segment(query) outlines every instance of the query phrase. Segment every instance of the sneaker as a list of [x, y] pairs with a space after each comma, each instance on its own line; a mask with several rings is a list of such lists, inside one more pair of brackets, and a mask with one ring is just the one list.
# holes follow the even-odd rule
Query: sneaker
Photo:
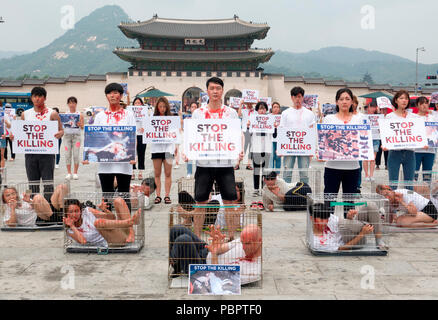
[[71, 174], [67, 174], [65, 178], [66, 180], [70, 180], [72, 177], [72, 175]]
[[373, 182], [374, 180], [375, 182], [375, 178], [373, 177], [369, 177], [369, 181]]
[[55, 165], [55, 168], [58, 169], [59, 169], [59, 165]]
[[179, 168], [179, 165], [175, 165], [174, 168], [177, 169]]
[[254, 190], [253, 195], [254, 196], [259, 196], [260, 194], [259, 190]]
[[191, 175], [189, 173], [187, 176], [187, 179], [191, 178]]
[[73, 178], [74, 180], [78, 180], [79, 179], [77, 174], [73, 174]]

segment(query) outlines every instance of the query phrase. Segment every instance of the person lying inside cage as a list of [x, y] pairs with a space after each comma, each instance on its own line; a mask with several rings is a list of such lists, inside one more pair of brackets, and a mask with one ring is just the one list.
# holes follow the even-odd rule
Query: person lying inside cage
[[254, 224], [249, 224], [243, 228], [240, 237], [230, 242], [225, 242], [225, 236], [220, 229], [212, 225], [209, 227], [210, 231], [205, 231], [210, 237], [210, 243], [207, 243], [198, 238], [190, 229], [182, 226], [175, 226], [171, 228], [169, 242], [169, 253], [170, 263], [173, 269], [172, 276], [175, 277], [188, 274], [189, 264], [213, 264], [228, 265], [239, 264], [241, 268], [241, 284], [245, 284], [257, 281], [261, 279], [262, 233], [261, 228]]
[[388, 248], [384, 242], [382, 236], [382, 226], [377, 205], [373, 203], [367, 203], [367, 205], [359, 207], [359, 210], [351, 209], [348, 211], [347, 218], [340, 218], [334, 214], [334, 207], [330, 207], [327, 202], [312, 204], [309, 207], [309, 213], [313, 232], [310, 236], [310, 244], [313, 250], [317, 250], [333, 252], [340, 250], [350, 250], [363, 248], [366, 244], [366, 235], [374, 233], [376, 247], [381, 250], [387, 250]]
[[393, 190], [389, 185], [377, 185], [376, 192], [387, 198], [390, 204], [389, 213], [389, 223], [393, 223], [398, 227], [415, 228], [430, 227], [434, 227], [438, 225], [438, 211], [436, 206], [438, 200], [434, 198], [430, 200], [415, 191], [407, 189], [399, 189]]
[[135, 234], [133, 226], [139, 224], [142, 209], [138, 209], [135, 214], [131, 217], [130, 210], [125, 201], [119, 197], [114, 200], [115, 215], [112, 211], [107, 209], [107, 205], [102, 198], [102, 203], [98, 206], [99, 210], [88, 205], [83, 205], [78, 199], [66, 199], [65, 206], [66, 213], [64, 218], [64, 222], [68, 236], [77, 242], [82, 245], [101, 247], [118, 247], [135, 242]]
[[131, 185], [131, 193], [135, 194], [138, 197], [141, 193], [144, 197], [144, 208], [148, 208], [150, 205], [150, 195], [155, 191], [156, 185], [154, 179], [155, 178], [147, 178], [143, 179], [140, 185], [132, 184]]
[[62, 210], [63, 199], [69, 190], [65, 184], [60, 184], [51, 195], [50, 202], [41, 194], [37, 194], [31, 195], [31, 190], [26, 191], [20, 198], [19, 193], [15, 187], [5, 187], [2, 194], [3, 212], [4, 212], [3, 225], [7, 227], [34, 227], [46, 225], [52, 222], [61, 221], [56, 213]]
[[[202, 215], [205, 219], [203, 224], [208, 226], [212, 224], [224, 228], [227, 224], [227, 215], [232, 216], [233, 220], [235, 214], [229, 212], [225, 213], [225, 206], [222, 200], [221, 194], [218, 190], [217, 193], [211, 192], [209, 196], [208, 202], [205, 206], [205, 212], [199, 211], [196, 214], [197, 216]], [[196, 202], [192, 196], [186, 191], [182, 191], [178, 193], [178, 203], [177, 212], [185, 219], [184, 224], [189, 227], [193, 221], [193, 217], [195, 214], [195, 208]], [[236, 187], [237, 199], [234, 203], [241, 204], [242, 202], [242, 190], [243, 188], [241, 183], [236, 183]], [[233, 206], [235, 212], [238, 208], [234, 204]], [[234, 225], [239, 222], [233, 221]], [[217, 191], [219, 186], [215, 185]]]

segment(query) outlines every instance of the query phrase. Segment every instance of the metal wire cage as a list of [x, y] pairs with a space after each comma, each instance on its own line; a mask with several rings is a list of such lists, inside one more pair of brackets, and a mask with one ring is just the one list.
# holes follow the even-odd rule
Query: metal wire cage
[[64, 223], [65, 227], [64, 242], [65, 251], [69, 253], [95, 253], [99, 254], [118, 253], [138, 253], [144, 245], [145, 239], [144, 204], [144, 195], [131, 193], [98, 193], [70, 193], [64, 200]]
[[385, 210], [388, 206], [388, 200], [383, 196], [376, 194], [310, 194], [308, 200], [307, 215], [306, 244], [313, 255], [386, 255], [388, 252], [389, 237], [384, 228], [384, 222]]
[[63, 228], [62, 220], [63, 200], [64, 196], [70, 192], [70, 185], [69, 181], [62, 180], [58, 181], [22, 182], [2, 186], [2, 198], [1, 209], [2, 223], [1, 231], [26, 231], [49, 230], [59, 230]]
[[430, 232], [434, 231], [438, 232], [438, 181], [434, 180], [426, 181], [393, 181], [378, 180], [372, 186], [372, 190], [385, 197], [389, 200], [389, 207], [386, 211], [385, 220], [386, 228], [391, 232]]
[[[215, 264], [212, 255], [205, 246], [212, 243], [210, 233], [214, 224], [214, 229], [219, 230], [224, 238], [223, 243], [226, 243], [226, 247], [218, 256], [217, 264], [225, 265], [239, 263], [241, 267], [241, 284], [262, 287], [262, 215], [259, 210], [250, 209], [246, 210], [245, 205], [219, 206], [210, 205], [202, 206], [194, 206], [194, 211], [186, 211], [180, 205], [172, 207], [169, 217], [169, 263], [168, 280], [169, 288], [187, 288], [188, 282], [188, 269], [190, 264]], [[210, 211], [219, 211], [216, 221], [207, 221], [206, 214]], [[201, 218], [200, 229], [196, 227], [200, 216]], [[225, 215], [224, 219], [220, 222], [220, 214]]]
[[287, 190], [285, 193], [285, 202], [279, 202], [277, 197], [269, 190], [269, 186], [265, 186], [263, 190], [266, 199], [270, 199], [267, 201], [274, 206], [273, 211], [295, 211], [306, 210], [307, 206], [307, 194], [313, 193], [315, 194], [319, 194], [323, 192], [322, 170], [320, 169], [307, 168], [303, 169], [265, 168], [263, 175], [268, 180], [274, 171], [277, 175], [277, 179], [282, 179], [288, 186]]

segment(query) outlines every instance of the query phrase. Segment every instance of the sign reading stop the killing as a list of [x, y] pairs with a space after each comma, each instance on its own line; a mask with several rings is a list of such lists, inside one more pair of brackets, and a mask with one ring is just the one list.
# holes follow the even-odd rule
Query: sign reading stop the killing
[[257, 103], [259, 100], [259, 91], [257, 90], [246, 89], [242, 90], [242, 98], [245, 103]]
[[143, 143], [147, 144], [150, 143], [162, 144], [169, 143], [177, 143], [178, 132], [181, 125], [179, 116], [165, 116], [163, 117], [155, 116], [152, 117], [145, 117], [143, 121], [144, 134], [143, 135]]
[[241, 151], [242, 133], [241, 128], [240, 119], [184, 119], [184, 147], [186, 156], [190, 160], [237, 160]]
[[254, 133], [274, 133], [275, 128], [274, 125], [275, 120], [274, 116], [270, 115], [266, 115], [252, 114], [249, 119], [250, 123], [249, 132]]
[[427, 145], [427, 140], [426, 136], [425, 123], [423, 119], [394, 120], [392, 119], [379, 119], [379, 123], [382, 147], [389, 150], [406, 149], [422, 148]]
[[11, 130], [14, 136], [13, 147], [14, 152], [20, 154], [58, 154], [58, 139], [55, 138], [55, 135], [58, 131], [58, 121], [32, 121], [16, 120], [11, 123]]
[[277, 130], [277, 155], [282, 156], [294, 156], [298, 155], [303, 156], [314, 155], [316, 146], [316, 132], [315, 128], [301, 127], [303, 128], [292, 128], [278, 127]]

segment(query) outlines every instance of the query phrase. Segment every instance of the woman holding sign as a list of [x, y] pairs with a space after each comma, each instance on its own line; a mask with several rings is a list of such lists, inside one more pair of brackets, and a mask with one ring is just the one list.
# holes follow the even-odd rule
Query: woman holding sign
[[[161, 177], [162, 167], [164, 167], [165, 179], [165, 195], [164, 200], [165, 204], [171, 204], [170, 196], [169, 198], [172, 180], [171, 173], [172, 175], [172, 167], [174, 155], [176, 151], [176, 146], [172, 143], [151, 143], [151, 157], [153, 162], [155, 175], [156, 193], [155, 204], [159, 204], [162, 200], [161, 196]], [[172, 116], [170, 109], [170, 105], [168, 101], [165, 97], [160, 97], [157, 101], [154, 111], [154, 116]]]
[[[403, 181], [410, 181], [414, 180], [415, 168], [416, 161], [415, 158], [415, 151], [412, 149], [402, 149], [400, 150], [389, 150], [388, 159], [388, 173], [390, 181], [399, 181], [399, 171], [401, 166], [403, 165]], [[410, 97], [408, 92], [404, 90], [400, 90], [395, 95], [392, 101], [395, 111], [385, 116], [385, 118], [400, 121], [404, 121], [411, 119], [418, 118], [417, 115], [407, 111], [408, 106], [409, 108]], [[382, 149], [385, 151], [388, 149], [384, 148]]]
[[[337, 194], [342, 183], [343, 194], [358, 192], [357, 191], [357, 184], [360, 172], [359, 162], [356, 160], [341, 161], [335, 160], [330, 160], [326, 161], [324, 175], [324, 193], [333, 193]], [[332, 115], [327, 115], [324, 119], [324, 124], [352, 124], [359, 125], [363, 124], [363, 120], [361, 114], [353, 114], [353, 94], [351, 90], [347, 88], [338, 89], [336, 96], [336, 109], [337, 113]]]
[[[137, 143], [136, 148], [138, 164], [138, 171], [139, 169], [138, 178], [139, 180], [143, 180], [142, 170], [145, 170], [145, 154], [147, 146], [148, 145], [143, 143], [143, 122], [141, 121], [137, 121]], [[144, 109], [142, 111], [143, 117], [147, 115], [147, 108], [145, 108], [142, 100], [140, 97], [136, 97], [133, 102], [133, 106], [134, 106], [138, 108], [140, 107]], [[135, 175], [133, 172], [132, 179], [136, 180], [135, 179]], [[134, 163], [133, 169], [135, 170], [136, 169], [136, 165]]]
[[[428, 171], [432, 170], [435, 158], [435, 154], [436, 150], [435, 148], [425, 150], [425, 149], [415, 149], [416, 167], [416, 171], [419, 171], [422, 165], [422, 171]], [[422, 96], [416, 99], [416, 105], [418, 109], [418, 116], [423, 117], [426, 122], [437, 122], [438, 118], [429, 110], [429, 101], [426, 97]], [[430, 174], [423, 174], [423, 181], [430, 181], [431, 178]], [[415, 174], [415, 181], [418, 177], [418, 174]]]
[[[117, 83], [112, 83], [106, 86], [105, 91], [106, 97], [109, 103], [109, 107], [106, 111], [102, 111], [97, 114], [94, 121], [94, 126], [136, 126], [136, 123], [134, 115], [130, 110], [124, 110], [120, 103], [124, 91], [122, 86]], [[102, 192], [115, 192], [114, 181], [116, 179], [118, 192], [130, 192], [130, 186], [132, 171], [132, 166], [135, 162], [135, 160], [129, 162], [99, 163], [99, 168], [98, 172], [102, 190]], [[84, 161], [83, 164], [88, 164], [88, 161]]]
[[[69, 180], [73, 177], [74, 180], [78, 180], [79, 156], [79, 152], [81, 145], [81, 131], [84, 127], [84, 119], [83, 114], [77, 111], [77, 97], [69, 97], [67, 100], [68, 107], [69, 109], [69, 113], [62, 116], [70, 116], [70, 123], [64, 125], [64, 132], [65, 130], [64, 138], [66, 165], [68, 173], [65, 179]], [[72, 157], [74, 164], [74, 172], [72, 176], [72, 164], [71, 166]], [[75, 118], [76, 120], [79, 115], [79, 123], [76, 123]]]

